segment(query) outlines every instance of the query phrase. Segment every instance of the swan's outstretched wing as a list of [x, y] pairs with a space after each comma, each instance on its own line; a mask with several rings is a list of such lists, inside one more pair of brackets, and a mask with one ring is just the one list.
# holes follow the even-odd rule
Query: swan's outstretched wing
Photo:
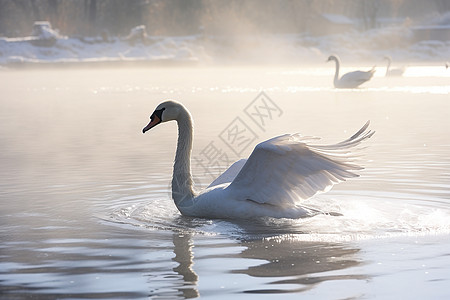
[[348, 139], [337, 144], [329, 145], [312, 145], [307, 143], [313, 139], [297, 135], [284, 135], [268, 140], [257, 145], [249, 158], [237, 176], [227, 189], [238, 199], [254, 201], [260, 203], [282, 206], [295, 204], [320, 192], [328, 190], [334, 184], [359, 175], [354, 172], [363, 168], [353, 163], [354, 156], [350, 153], [350, 149], [372, 136], [374, 132], [367, 130], [369, 123], [368, 121], [358, 132]]
[[231, 183], [235, 178], [241, 170], [242, 168], [245, 164], [247, 160], [248, 159], [241, 159], [232, 164], [229, 168], [211, 183], [208, 187], [208, 188], [225, 183]]

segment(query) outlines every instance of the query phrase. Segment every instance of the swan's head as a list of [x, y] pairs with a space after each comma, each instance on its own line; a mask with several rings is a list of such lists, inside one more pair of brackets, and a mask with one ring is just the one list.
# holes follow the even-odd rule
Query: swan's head
[[338, 59], [336, 55], [330, 55], [327, 60], [326, 62], [328, 62], [334, 60], [334, 61], [338, 61]]
[[148, 125], [143, 128], [143, 133], [144, 133], [159, 124], [165, 122], [173, 120], [177, 120], [181, 112], [186, 110], [182, 104], [172, 100], [170, 100], [159, 104], [154, 111], [150, 117], [150, 121]]
[[386, 62], [390, 65], [392, 61], [392, 58], [389, 56], [384, 56], [383, 59], [383, 61], [388, 61]]

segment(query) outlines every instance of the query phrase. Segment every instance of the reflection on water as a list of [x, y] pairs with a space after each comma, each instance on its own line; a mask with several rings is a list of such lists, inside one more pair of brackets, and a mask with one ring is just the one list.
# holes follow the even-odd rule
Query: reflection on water
[[235, 270], [234, 273], [238, 273], [247, 274], [254, 277], [270, 277], [271, 281], [263, 289], [246, 290], [245, 293], [286, 293], [299, 292], [314, 288], [314, 286], [326, 281], [349, 280], [353, 279], [358, 280], [366, 280], [368, 276], [355, 274], [347, 275], [322, 275], [326, 272], [349, 268], [359, 264], [355, 254], [360, 250], [349, 248], [340, 244], [304, 242], [299, 242], [294, 240], [274, 239], [260, 241], [248, 241], [243, 244], [247, 248], [241, 254], [242, 258], [253, 259], [262, 259], [268, 261], [258, 266], [253, 266], [243, 270]]
[[[173, 260], [179, 264], [173, 270], [181, 277], [181, 282], [175, 284], [184, 298], [193, 298], [199, 296], [197, 268], [202, 272], [205, 265], [210, 264], [227, 270], [232, 274], [244, 274], [256, 278], [263, 278], [263, 283], [259, 289], [249, 288], [248, 279], [241, 283], [235, 282], [231, 283], [221, 280], [211, 283], [219, 288], [242, 293], [266, 294], [293, 293], [308, 290], [324, 281], [351, 280], [367, 280], [367, 276], [362, 274], [348, 274], [334, 275], [325, 273], [353, 267], [360, 263], [357, 258], [358, 249], [338, 243], [312, 242], [305, 242], [291, 237], [287, 238], [283, 237], [243, 240], [236, 244], [223, 244], [223, 239], [217, 237], [206, 241], [201, 237], [199, 245], [195, 246], [193, 241], [195, 237], [189, 233], [173, 233], [174, 255]], [[246, 232], [247, 237], [259, 233]], [[221, 266], [222, 260], [227, 262], [227, 266]], [[270, 234], [266, 229], [265, 234]], [[155, 295], [162, 292], [158, 291]]]
[[[315, 299], [393, 298], [446, 298], [450, 279], [448, 257], [450, 225], [450, 145], [445, 137], [450, 136], [449, 115], [450, 109], [448, 76], [419, 76], [419, 72], [391, 80], [377, 76], [364, 88], [356, 90], [334, 90], [327, 69], [256, 69], [64, 70], [0, 72], [2, 98], [0, 102], [0, 241], [0, 299], [34, 298], [38, 299], [69, 298], [124, 299], [222, 297], [270, 296], [296, 299], [300, 296]], [[180, 216], [170, 197], [169, 187], [177, 129], [173, 123], [156, 129], [149, 136], [142, 136], [141, 127], [157, 103], [169, 97], [183, 101], [194, 116], [196, 128], [194, 156], [212, 142], [226, 150], [218, 135], [236, 116], [246, 120], [243, 110], [262, 89], [284, 112], [262, 129], [254, 128], [259, 141], [284, 133], [298, 131], [323, 137], [325, 143], [341, 140], [369, 119], [376, 134], [364, 150], [363, 160], [366, 167], [360, 178], [336, 186], [331, 192], [307, 201], [307, 205], [341, 213], [340, 217], [323, 215], [301, 220], [283, 220], [263, 219], [238, 221], [197, 219]], [[211, 175], [193, 163], [194, 174], [203, 187], [212, 181]]]
[[180, 289], [182, 292], [184, 298], [194, 298], [199, 296], [199, 293], [196, 287], [198, 279], [197, 274], [193, 271], [192, 266], [194, 257], [192, 251], [193, 242], [190, 234], [173, 233], [174, 252], [175, 256], [173, 260], [178, 263], [178, 266], [173, 269], [176, 273], [181, 275], [183, 280], [182, 284], [180, 285]]

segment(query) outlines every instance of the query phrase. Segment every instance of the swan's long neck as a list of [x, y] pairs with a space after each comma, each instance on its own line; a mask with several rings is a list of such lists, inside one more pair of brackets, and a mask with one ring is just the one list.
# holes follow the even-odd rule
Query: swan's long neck
[[389, 72], [391, 64], [391, 60], [389, 58], [385, 58], [387, 61], [386, 74], [385, 72], [386, 76]]
[[333, 56], [333, 61], [334, 59], [336, 67], [335, 71], [334, 80], [334, 84], [336, 85], [339, 79], [340, 63], [338, 59], [334, 57]]
[[177, 120], [178, 126], [178, 141], [173, 170], [172, 189], [172, 197], [178, 207], [186, 201], [190, 201], [195, 195], [193, 188], [193, 182], [191, 174], [191, 164], [190, 166], [191, 153], [193, 142], [193, 125], [192, 118], [187, 110], [181, 112]]

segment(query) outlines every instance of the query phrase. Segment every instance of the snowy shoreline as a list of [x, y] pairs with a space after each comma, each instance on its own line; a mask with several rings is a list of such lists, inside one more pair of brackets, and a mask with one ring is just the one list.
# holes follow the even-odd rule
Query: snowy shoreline
[[149, 60], [136, 58], [124, 59], [100, 58], [92, 58], [94, 59], [74, 60], [64, 60], [64, 59], [56, 61], [31, 60], [17, 61], [11, 61], [5, 64], [0, 64], [0, 67], [18, 69], [43, 68], [64, 68], [68, 67], [73, 68], [84, 68], [97, 67], [104, 68], [127, 67], [170, 67], [195, 66], [199, 63], [195, 60], [189, 60], [183, 61], [168, 59], [153, 59]]
[[71, 37], [61, 36], [46, 22], [40, 22], [40, 28], [34, 36], [19, 38], [0, 38], [0, 66], [13, 68], [75, 66], [155, 66], [237, 64], [305, 64], [322, 63], [329, 54], [338, 54], [347, 64], [365, 62], [379, 65], [384, 56], [389, 55], [397, 62], [409, 62], [443, 64], [450, 60], [450, 40], [415, 40], [414, 29], [406, 26], [386, 27], [364, 32], [352, 31], [340, 34], [321, 36], [313, 36], [297, 34], [222, 36], [195, 35], [191, 36], [148, 36], [138, 27], [132, 30], [128, 37]]

